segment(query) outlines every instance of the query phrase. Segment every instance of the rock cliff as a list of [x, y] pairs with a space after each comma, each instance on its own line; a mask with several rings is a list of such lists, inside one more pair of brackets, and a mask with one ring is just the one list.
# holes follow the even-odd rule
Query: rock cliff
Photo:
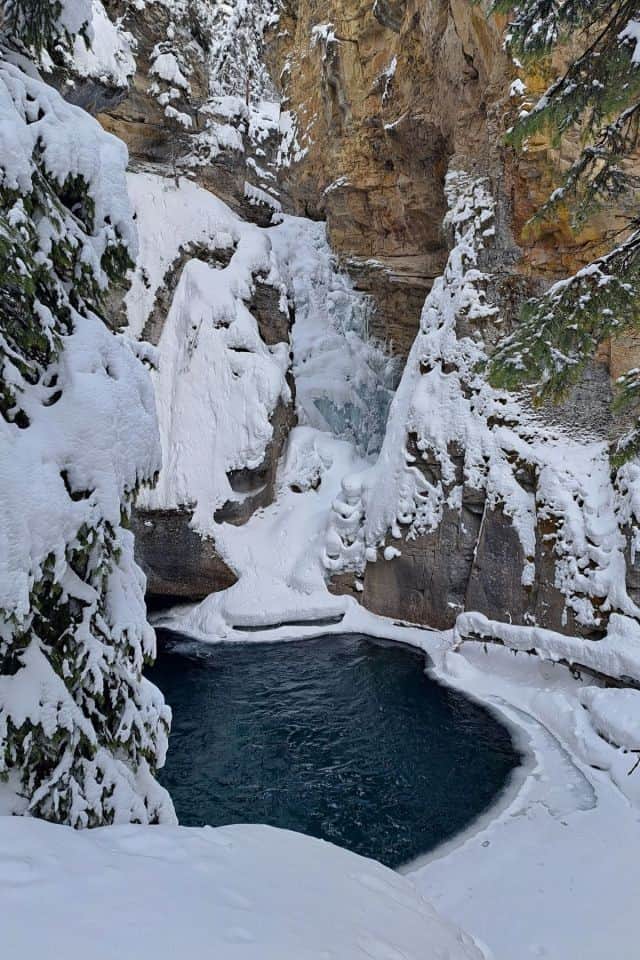
[[[228, 4], [166, 0], [106, 0], [105, 8], [127, 48], [132, 65], [125, 85], [106, 97], [101, 79], [77, 76], [68, 81], [72, 97], [95, 111], [104, 127], [127, 144], [131, 163], [130, 190], [134, 196], [142, 244], [131, 290], [123, 306], [121, 291], [109, 301], [112, 321], [160, 350], [161, 371], [170, 371], [172, 347], [165, 344], [185, 317], [195, 329], [217, 313], [218, 341], [207, 346], [218, 353], [221, 365], [203, 355], [204, 333], [178, 345], [184, 348], [181, 369], [160, 379], [156, 389], [171, 396], [172, 410], [166, 413], [164, 462], [170, 459], [168, 444], [179, 450], [171, 479], [164, 470], [158, 496], [143, 497], [133, 517], [138, 561], [147, 575], [149, 596], [199, 599], [233, 584], [236, 576], [215, 550], [215, 523], [242, 524], [274, 498], [276, 469], [294, 419], [294, 387], [288, 368], [290, 317], [268, 244], [253, 236], [250, 228], [269, 225], [280, 204], [271, 168], [281, 141], [271, 104], [259, 98], [270, 93], [268, 76], [252, 65], [260, 30], [256, 21], [246, 42]], [[210, 521], [195, 528], [193, 484], [188, 479], [179, 491], [169, 489], [193, 470], [198, 446], [223, 468], [218, 485], [225, 495], [211, 500]], [[225, 403], [239, 405], [240, 413], [211, 404], [206, 377], [244, 378], [255, 378], [255, 398], [229, 388]], [[193, 424], [185, 422], [190, 402], [201, 405], [198, 415], [222, 433], [224, 419], [239, 430], [235, 449], [226, 453], [204, 429], [189, 437]], [[253, 69], [253, 80], [240, 90], [226, 84], [223, 63], [236, 57], [236, 68]], [[184, 398], [185, 384], [197, 380], [205, 396]], [[251, 408], [264, 402], [264, 413], [257, 417]], [[200, 299], [188, 317], [196, 292]], [[265, 388], [263, 378], [275, 381]]]
[[[452, 239], [441, 226], [446, 209], [445, 176], [448, 169], [463, 170], [485, 181], [494, 201], [494, 236], [479, 255], [478, 266], [487, 273], [486, 291], [496, 317], [458, 318], [457, 338], [475, 337], [488, 352], [516, 321], [522, 300], [592, 259], [617, 216], [611, 211], [577, 237], [562, 217], [531, 234], [526, 228], [527, 220], [552, 189], [577, 146], [569, 137], [557, 147], [541, 134], [519, 156], [503, 146], [506, 128], [546, 87], [560, 64], [548, 63], [540, 74], [518, 72], [503, 50], [503, 20], [464, 0], [395, 0], [331, 0], [320, 9], [309, 0], [289, 0], [270, 46], [271, 61], [286, 107], [296, 115], [304, 157], [286, 171], [286, 188], [298, 211], [326, 219], [330, 241], [359, 287], [372, 293], [377, 307], [371, 329], [404, 357], [414, 345], [424, 298], [445, 266]], [[384, 545], [386, 558], [352, 565], [362, 576], [354, 593], [375, 613], [448, 628], [462, 609], [477, 609], [490, 617], [543, 625], [562, 631], [600, 634], [606, 624], [608, 600], [583, 584], [589, 614], [573, 597], [560, 570], [567, 518], [557, 500], [550, 505], [543, 489], [545, 468], [530, 452], [510, 452], [515, 480], [529, 498], [535, 519], [534, 540], [526, 549], [516, 529], [512, 509], [502, 496], [487, 495], [485, 480], [470, 484], [469, 438], [443, 452], [456, 480], [443, 481], [443, 453], [424, 433], [418, 437], [408, 422], [400, 447], [431, 489], [448, 491], [449, 500], [431, 526], [403, 533], [390, 516], [387, 528], [369, 528], [370, 544]], [[636, 364], [640, 353], [638, 339], [628, 337], [603, 349], [565, 405], [532, 412], [524, 395], [520, 406], [536, 419], [540, 438], [557, 433], [583, 437], [585, 444], [608, 440], [611, 428], [610, 379]], [[332, 580], [334, 592], [353, 591], [353, 577], [338, 572]], [[627, 563], [628, 593], [637, 599], [637, 564]], [[338, 529], [354, 505], [348, 489], [338, 510]], [[483, 423], [492, 433], [514, 423], [493, 415]], [[341, 552], [353, 555], [354, 532], [342, 537]], [[445, 375], [456, 371], [455, 362], [439, 357]], [[337, 555], [330, 552], [329, 569], [341, 569]], [[376, 510], [374, 491], [361, 510]], [[429, 414], [437, 419], [447, 413], [435, 404]], [[536, 574], [531, 583], [523, 573], [529, 563]], [[429, 375], [432, 368], [422, 363], [421, 374]]]
[[[128, 143], [134, 170], [194, 184], [217, 197], [260, 231], [283, 211], [326, 222], [328, 240], [353, 289], [373, 304], [366, 317], [366, 337], [379, 345], [406, 368], [374, 474], [356, 484], [349, 479], [328, 523], [327, 571], [331, 591], [351, 593], [376, 613], [445, 628], [463, 611], [597, 637], [604, 632], [611, 609], [633, 614], [640, 573], [631, 542], [632, 521], [624, 479], [611, 478], [605, 448], [611, 432], [610, 379], [639, 362], [640, 346], [633, 337], [606, 346], [563, 407], [533, 410], [527, 396], [499, 398], [474, 369], [514, 325], [523, 299], [592, 259], [619, 212], [609, 212], [576, 237], [562, 215], [531, 233], [526, 224], [577, 149], [570, 137], [556, 145], [540, 134], [519, 155], [504, 146], [504, 131], [544, 88], [561, 64], [549, 63], [536, 73], [517, 68], [503, 50], [504, 21], [466, 0], [327, 0], [320, 9], [312, 0], [286, 0], [252, 25], [253, 39], [233, 49], [248, 64], [245, 87], [223, 85], [220, 50], [245, 28], [223, 4], [114, 0], [106, 6], [131, 36], [137, 64], [128, 98], [114, 95], [101, 106], [101, 122]], [[211, 507], [211, 528], [194, 530], [194, 507], [189, 498], [148, 501], [136, 520], [140, 560], [150, 576], [150, 592], [194, 598], [230, 586], [236, 575], [215, 552], [215, 523], [244, 523], [276, 497], [276, 469], [293, 423], [293, 378], [287, 374], [289, 392], [268, 407], [271, 435], [260, 463], [228, 462], [228, 499]], [[227, 273], [236, 253], [222, 248], [213, 232], [204, 243], [196, 230], [166, 258], [138, 332], [158, 345], [193, 262]], [[240, 300], [255, 321], [263, 346], [270, 351], [287, 342], [294, 315], [283, 308], [283, 277], [264, 265], [251, 271]], [[454, 221], [460, 203], [476, 204], [478, 190], [490, 200], [490, 210], [481, 202], [474, 215], [491, 223], [487, 236], [474, 228], [472, 242]], [[453, 275], [460, 242], [480, 280], [469, 285]], [[612, 568], [625, 555], [627, 591], [616, 598], [604, 561]], [[402, 498], [407, 476], [415, 500], [401, 523], [389, 504]], [[435, 345], [428, 312], [447, 318], [449, 340]], [[606, 488], [605, 505], [594, 502], [585, 477], [598, 475]], [[445, 298], [480, 297], [479, 312], [460, 301], [457, 315], [450, 318]], [[569, 439], [574, 472], [560, 473], [557, 450]], [[587, 515], [606, 513], [606, 547]], [[456, 194], [449, 177], [458, 170], [467, 178]], [[256, 37], [268, 26], [266, 50]], [[416, 402], [423, 393], [432, 397], [425, 409]], [[148, 282], [143, 264], [138, 283]]]

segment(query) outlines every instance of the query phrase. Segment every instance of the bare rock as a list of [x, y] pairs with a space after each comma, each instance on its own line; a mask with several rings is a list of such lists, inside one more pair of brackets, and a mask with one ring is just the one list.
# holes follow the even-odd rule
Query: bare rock
[[147, 592], [148, 596], [188, 600], [201, 600], [210, 594], [231, 587], [237, 580], [236, 575], [217, 554], [214, 540], [202, 537], [190, 527], [192, 512], [185, 510], [134, 511], [131, 524], [135, 539], [135, 550], [136, 560], [147, 577]]

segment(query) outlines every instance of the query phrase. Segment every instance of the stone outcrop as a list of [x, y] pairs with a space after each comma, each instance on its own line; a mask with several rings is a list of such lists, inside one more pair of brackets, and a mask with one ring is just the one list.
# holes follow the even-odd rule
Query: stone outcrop
[[147, 594], [152, 597], [189, 601], [201, 600], [213, 592], [225, 589], [233, 585], [238, 578], [217, 553], [214, 540], [202, 537], [190, 527], [192, 515], [188, 510], [167, 510], [163, 511], [134, 511], [131, 525], [136, 541], [136, 559], [147, 578]]

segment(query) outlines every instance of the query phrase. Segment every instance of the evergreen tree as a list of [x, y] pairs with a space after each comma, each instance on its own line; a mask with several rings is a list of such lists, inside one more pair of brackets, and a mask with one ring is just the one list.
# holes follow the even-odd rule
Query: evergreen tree
[[[526, 302], [517, 331], [500, 345], [491, 362], [491, 377], [497, 385], [517, 389], [523, 382], [536, 383], [538, 396], [559, 400], [576, 381], [602, 341], [639, 325], [640, 317], [640, 215], [637, 211], [637, 192], [640, 180], [630, 167], [630, 157], [640, 142], [640, 14], [636, 0], [534, 0], [514, 5], [513, 0], [500, 0], [496, 7], [513, 13], [507, 42], [512, 52], [523, 59], [544, 57], [563, 41], [581, 42], [581, 51], [528, 114], [523, 115], [508, 135], [508, 142], [520, 148], [529, 136], [543, 129], [552, 131], [556, 141], [575, 128], [581, 135], [581, 150], [560, 184], [534, 218], [534, 223], [553, 216], [561, 203], [571, 210], [573, 226], [578, 229], [606, 204], [614, 204], [625, 224], [620, 234], [610, 238], [610, 250], [572, 277], [553, 286], [543, 297]], [[634, 370], [620, 380], [616, 406], [640, 409], [640, 373]], [[621, 462], [640, 451], [640, 425], [619, 439], [613, 460]]]
[[170, 799], [153, 777], [164, 759], [170, 715], [160, 693], [141, 676], [143, 667], [155, 654], [155, 636], [146, 621], [143, 577], [133, 561], [133, 539], [125, 521], [137, 488], [158, 472], [159, 447], [152, 389], [134, 345], [111, 332], [99, 314], [110, 282], [123, 279], [136, 245], [126, 190], [126, 149], [83, 111], [66, 103], [14, 50], [49, 55], [80, 16], [84, 2], [33, 3], [29, 0], [6, 0], [0, 56], [0, 776], [16, 794], [16, 810], [79, 827], [115, 822], [175, 820]]
[[59, 66], [71, 52], [75, 35], [80, 34], [90, 41], [91, 0], [3, 0], [2, 7], [3, 18], [2, 33], [4, 39], [17, 45], [37, 59], [45, 52]]
[[242, 96], [248, 106], [255, 99], [261, 98], [272, 85], [262, 57], [262, 45], [264, 33], [276, 16], [278, 4], [276, 0], [236, 0], [231, 6], [219, 0], [214, 0], [212, 11], [213, 21], [211, 31], [214, 40], [211, 55], [211, 74], [216, 88], [213, 92]]

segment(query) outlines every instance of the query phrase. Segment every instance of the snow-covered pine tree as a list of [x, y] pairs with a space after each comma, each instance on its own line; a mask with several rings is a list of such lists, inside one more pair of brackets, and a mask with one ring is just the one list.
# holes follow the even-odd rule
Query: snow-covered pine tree
[[265, 31], [277, 18], [279, 0], [237, 0], [231, 5], [221, 0], [214, 0], [212, 7], [212, 24], [211, 33], [213, 41], [210, 57], [210, 71], [214, 88], [213, 93], [229, 94], [243, 97], [247, 104], [264, 96], [266, 91], [272, 87], [262, 55], [262, 44]]
[[39, 60], [43, 54], [59, 66], [71, 55], [75, 35], [80, 34], [90, 41], [91, 11], [91, 0], [2, 0], [2, 36], [8, 38], [33, 58]]
[[144, 349], [111, 332], [99, 314], [110, 281], [124, 277], [136, 242], [126, 188], [126, 148], [79, 108], [70, 105], [40, 79], [26, 52], [45, 58], [67, 36], [72, 14], [88, 27], [86, 0], [45, 3], [50, 9], [34, 21], [32, 0], [5, 0], [0, 53], [0, 782], [5, 808], [80, 827], [116, 822], [175, 821], [172, 803], [153, 775], [164, 759], [170, 715], [161, 695], [142, 675], [143, 664], [155, 655], [155, 635], [146, 620], [143, 577], [133, 560], [133, 539], [125, 524], [134, 493], [159, 469], [159, 443], [152, 388], [140, 358]]
[[[567, 280], [555, 284], [544, 296], [526, 302], [517, 331], [502, 343], [491, 361], [491, 375], [495, 385], [516, 388], [527, 382], [536, 384], [539, 398], [561, 399], [576, 381], [602, 341], [640, 324], [640, 215], [637, 211], [637, 193], [640, 183], [628, 160], [640, 143], [640, 13], [637, 0], [533, 0], [527, 3], [498, 0], [497, 9], [513, 13], [508, 36], [509, 48], [522, 59], [548, 56], [556, 45], [570, 39], [581, 44], [581, 51], [528, 114], [522, 116], [507, 137], [516, 148], [541, 129], [551, 130], [558, 140], [573, 127], [581, 134], [581, 151], [561, 183], [534, 217], [535, 222], [553, 216], [560, 203], [569, 207], [575, 228], [580, 227], [605, 204], [614, 204], [626, 222], [621, 232], [610, 238], [610, 250]], [[640, 371], [634, 370], [620, 379], [616, 406], [640, 410]], [[613, 460], [620, 462], [640, 452], [640, 424], [619, 439]]]

